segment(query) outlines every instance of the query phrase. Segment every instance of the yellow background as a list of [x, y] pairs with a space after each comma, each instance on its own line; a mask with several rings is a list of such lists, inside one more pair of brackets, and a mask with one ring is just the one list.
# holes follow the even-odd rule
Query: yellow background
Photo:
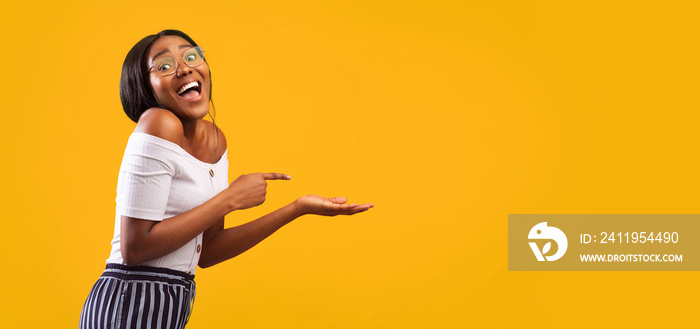
[[169, 27], [183, 30], [204, 46], [211, 69], [218, 123], [229, 139], [230, 178], [255, 171], [279, 171], [292, 175], [292, 182], [271, 182], [265, 205], [226, 217], [229, 227], [251, 220], [305, 194], [344, 195], [357, 202], [374, 202], [377, 208], [353, 217], [301, 217], [250, 251], [224, 264], [197, 272], [198, 294], [189, 328], [419, 328], [601, 326], [680, 326], [696, 324], [697, 274], [693, 272], [507, 272], [507, 215], [519, 213], [698, 213], [699, 159], [697, 152], [699, 112], [698, 9], [692, 2], [586, 1], [425, 1], [181, 1], [15, 1], [3, 3], [0, 144], [2, 284], [0, 315], [6, 328], [76, 328], [84, 299], [105, 265], [113, 230], [115, 186], [122, 153], [134, 124], [123, 114], [117, 91], [122, 63], [127, 51], [141, 38]]

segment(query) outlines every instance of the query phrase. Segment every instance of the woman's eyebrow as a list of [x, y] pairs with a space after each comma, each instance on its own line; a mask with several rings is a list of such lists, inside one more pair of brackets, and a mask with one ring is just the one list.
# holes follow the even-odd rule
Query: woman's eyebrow
[[[157, 53], [153, 56], [153, 60], [162, 55], [170, 52], [169, 49], [166, 48]], [[189, 48], [190, 48], [194, 47], [188, 44], [182, 44], [180, 45], [179, 45], [178, 49]]]

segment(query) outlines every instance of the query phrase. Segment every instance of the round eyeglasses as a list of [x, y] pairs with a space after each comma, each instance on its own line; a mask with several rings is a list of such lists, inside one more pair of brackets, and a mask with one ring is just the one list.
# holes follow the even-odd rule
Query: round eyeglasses
[[[178, 60], [174, 57], [168, 56], [164, 56], [155, 59], [152, 66], [149, 69], [149, 73], [154, 69], [159, 73], [164, 76], [171, 75], [175, 73], [177, 69], [178, 65]], [[190, 67], [196, 67], [204, 62], [203, 52], [204, 50], [200, 46], [196, 46], [185, 51], [182, 56], [183, 63]]]

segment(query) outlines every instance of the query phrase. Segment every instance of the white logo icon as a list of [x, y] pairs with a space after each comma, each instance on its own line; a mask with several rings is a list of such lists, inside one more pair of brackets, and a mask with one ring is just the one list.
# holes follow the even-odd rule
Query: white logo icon
[[543, 240], [541, 239], [554, 240], [557, 245], [557, 250], [554, 255], [544, 256], [551, 248], [551, 241], [547, 242], [543, 247], [541, 252], [536, 243], [537, 242], [529, 242], [529, 244], [538, 261], [555, 261], [561, 258], [565, 254], [568, 245], [568, 241], [565, 234], [560, 229], [551, 226], [547, 226], [547, 222], [543, 222], [535, 225], [530, 231], [528, 235], [528, 239], [536, 239]]

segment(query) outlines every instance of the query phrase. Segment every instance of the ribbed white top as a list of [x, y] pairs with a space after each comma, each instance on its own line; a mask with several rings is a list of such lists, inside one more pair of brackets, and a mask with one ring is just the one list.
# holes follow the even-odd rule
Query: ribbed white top
[[[120, 221], [122, 215], [147, 220], [161, 221], [188, 211], [200, 205], [228, 187], [228, 165], [227, 150], [217, 163], [211, 164], [200, 161], [176, 144], [145, 133], [133, 133], [130, 137], [125, 150], [121, 165], [117, 187], [115, 226], [111, 252], [106, 262], [124, 264], [120, 246]], [[177, 250], [167, 255], [139, 265], [163, 267], [194, 274], [201, 254], [202, 234]]]

